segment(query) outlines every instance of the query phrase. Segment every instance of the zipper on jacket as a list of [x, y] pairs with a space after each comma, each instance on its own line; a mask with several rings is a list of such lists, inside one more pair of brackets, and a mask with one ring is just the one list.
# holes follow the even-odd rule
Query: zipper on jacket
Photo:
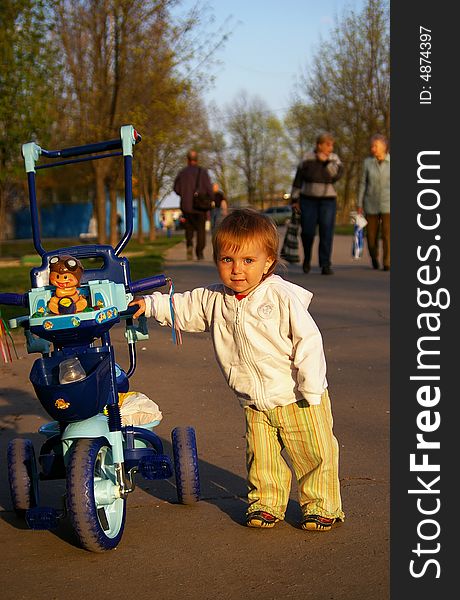
[[245, 362], [250, 371], [254, 376], [254, 388], [255, 397], [264, 396], [264, 388], [257, 363], [254, 359], [251, 345], [244, 327], [243, 320], [243, 312], [248, 301], [247, 298], [243, 298], [241, 301], [237, 301], [235, 319], [235, 332], [239, 340], [241, 352], [244, 357]]

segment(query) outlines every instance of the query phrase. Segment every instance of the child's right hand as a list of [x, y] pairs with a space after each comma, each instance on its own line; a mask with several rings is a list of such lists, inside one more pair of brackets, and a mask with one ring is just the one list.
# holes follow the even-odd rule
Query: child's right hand
[[140, 308], [133, 314], [133, 318], [137, 318], [143, 314], [145, 313], [146, 308], [146, 304], [144, 299], [142, 298], [135, 298], [130, 302], [128, 306], [136, 306], [136, 305]]

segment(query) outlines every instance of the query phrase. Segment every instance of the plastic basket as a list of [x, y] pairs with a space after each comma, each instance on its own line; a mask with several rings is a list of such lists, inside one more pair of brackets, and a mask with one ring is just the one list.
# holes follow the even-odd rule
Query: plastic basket
[[83, 420], [91, 417], [102, 411], [107, 402], [109, 396], [111, 379], [109, 354], [105, 352], [89, 352], [77, 355], [87, 375], [84, 379], [70, 383], [64, 384], [59, 384], [59, 364], [68, 357], [63, 355], [39, 358], [35, 361], [30, 374], [30, 380], [43, 407], [50, 416], [57, 421], [72, 422]]

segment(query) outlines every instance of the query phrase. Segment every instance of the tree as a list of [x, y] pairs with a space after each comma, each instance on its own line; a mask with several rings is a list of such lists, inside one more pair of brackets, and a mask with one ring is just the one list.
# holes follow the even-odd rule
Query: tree
[[318, 123], [319, 119], [317, 114], [315, 114], [315, 108], [311, 105], [307, 105], [298, 98], [294, 98], [288, 110], [284, 119], [284, 133], [286, 137], [286, 144], [293, 162], [297, 163], [306, 152], [310, 150], [315, 145], [315, 141], [318, 134]]
[[207, 128], [204, 110], [197, 98], [194, 103], [189, 96], [186, 101], [176, 96], [165, 95], [171, 99], [168, 103], [160, 102], [155, 108], [151, 106], [148, 113], [150, 117], [155, 116], [155, 119], [140, 119], [135, 122], [142, 122], [142, 131], [146, 133], [146, 147], [138, 154], [137, 161], [139, 166], [138, 170], [141, 188], [141, 195], [145, 203], [149, 220], [149, 239], [153, 239], [155, 234], [154, 215], [164, 199], [172, 190], [174, 179], [179, 169], [185, 166], [185, 156], [188, 148], [193, 146], [199, 149], [195, 142], [200, 139], [200, 133]]
[[188, 68], [190, 45], [185, 42], [198, 24], [193, 15], [188, 19], [176, 25], [166, 18], [159, 19], [155, 22], [142, 43], [143, 55], [142, 77], [136, 82], [136, 104], [129, 112], [143, 134], [143, 149], [137, 156], [140, 190], [140, 194], [145, 204], [149, 220], [149, 238], [153, 239], [155, 232], [154, 214], [166, 195], [171, 192], [174, 178], [179, 168], [183, 166], [187, 147], [195, 144], [208, 130], [206, 111], [201, 101], [199, 93], [200, 83], [191, 76]]
[[[117, 137], [120, 124], [131, 122], [143, 133], [142, 150], [137, 153], [135, 166], [139, 192], [139, 216], [142, 216], [141, 205], [145, 201], [150, 222], [150, 236], [154, 235], [154, 213], [169, 186], [184, 144], [197, 133], [205, 117], [204, 111], [193, 114], [197, 104], [200, 90], [208, 78], [204, 66], [200, 67], [204, 55], [208, 62], [213, 49], [197, 35], [201, 23], [198, 5], [184, 16], [171, 14], [177, 0], [58, 0], [56, 12], [56, 30], [64, 47], [67, 90], [66, 98], [72, 122], [71, 134], [78, 142], [81, 137], [100, 139]], [[96, 207], [99, 243], [105, 241], [106, 205], [106, 189], [111, 197], [111, 243], [114, 239], [116, 218], [115, 209], [116, 188], [120, 186], [119, 174], [109, 161], [98, 160], [92, 163], [96, 182]], [[227, 37], [226, 33], [220, 40], [218, 45]]]
[[284, 193], [286, 186], [284, 179], [287, 172], [281, 123], [269, 110], [266, 104], [258, 97], [249, 98], [243, 91], [227, 108], [226, 128], [230, 139], [230, 160], [239, 173], [248, 203], [254, 205], [258, 204], [263, 207], [265, 201], [270, 200]]
[[210, 107], [210, 115], [211, 121], [209, 137], [208, 162], [209, 169], [214, 173], [215, 179], [224, 194], [225, 198], [229, 198], [230, 188], [231, 166], [229, 150], [229, 146], [224, 125], [225, 118], [221, 110], [215, 104]]
[[272, 114], [268, 114], [266, 117], [264, 130], [262, 138], [261, 153], [261, 166], [258, 185], [261, 208], [264, 208], [267, 201], [270, 205], [283, 197], [286, 192], [290, 187], [292, 176], [291, 178], [292, 165], [288, 155], [282, 123]]
[[52, 125], [56, 118], [57, 104], [56, 99], [60, 89], [56, 54], [53, 50], [50, 38], [50, 14], [51, 0], [3, 0], [0, 4], [0, 91], [0, 240], [5, 235], [7, 208], [12, 205], [25, 182], [24, 165], [21, 155], [21, 144], [36, 139], [45, 145], [50, 138], [52, 133]]
[[169, 21], [162, 21], [150, 37], [153, 44], [151, 65], [143, 61], [144, 81], [140, 86], [144, 91], [139, 94], [140, 101], [137, 111], [136, 122], [142, 123], [142, 129], [146, 134], [148, 149], [139, 154], [139, 168], [142, 192], [150, 222], [149, 235], [151, 240], [155, 233], [154, 215], [167, 195], [171, 193], [175, 176], [185, 164], [185, 157], [188, 150], [193, 148], [199, 152], [201, 162], [212, 168], [217, 165], [213, 160], [214, 143], [215, 139], [209, 127], [208, 112], [201, 97], [202, 92], [212, 81], [212, 69], [215, 65], [217, 52], [227, 41], [233, 30], [230, 17], [212, 33], [208, 30], [213, 24], [212, 15], [198, 1], [191, 9]]
[[341, 19], [337, 19], [328, 39], [320, 44], [322, 50], [314, 56], [312, 68], [302, 79], [301, 92], [313, 117], [311, 122], [319, 129], [331, 131], [336, 136], [336, 147], [346, 167], [345, 174], [340, 183], [342, 217], [347, 218], [353, 201], [363, 159], [367, 155], [370, 135], [379, 132], [388, 136], [390, 128], [390, 50], [389, 27], [389, 0], [368, 0], [361, 12], [347, 11]]
[[[71, 116], [72, 126], [69, 137], [80, 143], [92, 139], [108, 139], [118, 137], [121, 118], [125, 108], [124, 104], [129, 101], [128, 59], [131, 45], [136, 41], [135, 35], [142, 26], [145, 13], [142, 2], [135, 0], [60, 0], [56, 6], [56, 30], [64, 50], [67, 110]], [[106, 243], [106, 189], [116, 186], [116, 174], [111, 173], [111, 162], [104, 160], [92, 161], [96, 184], [95, 209], [97, 219], [99, 243]]]

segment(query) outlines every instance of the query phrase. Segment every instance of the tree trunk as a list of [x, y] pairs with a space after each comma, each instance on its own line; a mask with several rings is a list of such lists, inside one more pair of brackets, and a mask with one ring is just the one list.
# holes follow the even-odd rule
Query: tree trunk
[[117, 227], [117, 214], [117, 201], [116, 188], [114, 184], [112, 183], [109, 188], [110, 208], [110, 246], [115, 247], [119, 239], [119, 235]]
[[150, 210], [148, 215], [149, 219], [149, 232], [148, 237], [149, 241], [154, 241], [156, 238], [155, 217], [155, 211], [153, 206], [151, 210]]
[[2, 246], [1, 241], [6, 239], [6, 194], [4, 190], [3, 186], [0, 186], [0, 257], [2, 253]]
[[[148, 239], [149, 241], [153, 241], [156, 237], [155, 222], [154, 218], [155, 210], [155, 205], [153, 199], [154, 196], [150, 189], [146, 178], [143, 178], [142, 183], [144, 201], [148, 217], [149, 226]], [[153, 187], [151, 180], [150, 187]]]
[[95, 209], [97, 221], [98, 244], [105, 244], [107, 239], [106, 234], [106, 206], [105, 183], [105, 178], [106, 170], [100, 164], [101, 161], [94, 161], [94, 166], [96, 182], [96, 188]]
[[142, 199], [140, 195], [139, 194], [138, 203], [138, 227], [137, 238], [138, 242], [142, 244], [143, 242], [143, 237], [142, 224], [143, 226], [142, 219]]
[[343, 191], [343, 200], [341, 208], [338, 215], [338, 223], [343, 225], [349, 222], [349, 216], [351, 200], [350, 199], [350, 192], [351, 184], [354, 178], [351, 173], [346, 176], [345, 183]]

